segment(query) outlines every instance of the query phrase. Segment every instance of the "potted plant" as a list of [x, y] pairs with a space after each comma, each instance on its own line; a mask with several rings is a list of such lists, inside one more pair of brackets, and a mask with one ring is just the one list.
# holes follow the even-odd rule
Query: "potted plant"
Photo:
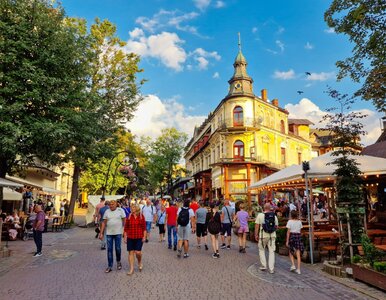
[[362, 235], [361, 244], [363, 249], [364, 255], [363, 257], [356, 255], [352, 258], [352, 262], [351, 266], [353, 271], [353, 278], [367, 283], [376, 287], [382, 289], [386, 291], [386, 261], [379, 261], [384, 255], [381, 251], [377, 250], [367, 235]]
[[276, 241], [275, 239], [276, 247], [276, 251], [278, 254], [288, 256], [289, 252], [289, 250], [287, 246], [286, 245], [286, 241], [287, 229], [285, 228], [280, 228], [276, 230]]
[[247, 239], [249, 236], [249, 240], [253, 242], [257, 241], [255, 239], [255, 222], [253, 221], [248, 221], [249, 235], [247, 235]]

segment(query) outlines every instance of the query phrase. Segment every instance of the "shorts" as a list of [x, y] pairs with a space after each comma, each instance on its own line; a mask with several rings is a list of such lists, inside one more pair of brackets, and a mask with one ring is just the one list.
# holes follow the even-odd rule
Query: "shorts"
[[238, 231], [239, 234], [248, 233], [249, 231], [249, 227], [247, 226], [240, 226], [239, 230]]
[[142, 250], [142, 246], [143, 244], [142, 239], [127, 239], [127, 251], [140, 251]]
[[197, 223], [196, 226], [196, 236], [199, 237], [203, 237], [207, 235], [207, 224], [205, 224]]
[[151, 221], [147, 222], [149, 221], [146, 221], [146, 231], [149, 232], [151, 231], [151, 227], [152, 223]]
[[178, 225], [177, 233], [178, 239], [179, 240], [189, 240], [190, 236], [190, 230], [191, 232], [190, 226], [184, 226]]
[[157, 224], [157, 225], [159, 229], [159, 234], [165, 234], [165, 224]]
[[231, 236], [232, 227], [230, 223], [222, 223], [221, 231], [221, 235], [225, 235], [226, 232], [227, 234], [227, 236]]

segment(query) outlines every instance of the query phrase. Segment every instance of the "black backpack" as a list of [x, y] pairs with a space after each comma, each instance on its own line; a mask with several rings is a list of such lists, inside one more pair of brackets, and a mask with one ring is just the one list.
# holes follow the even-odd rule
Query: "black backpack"
[[209, 218], [207, 227], [209, 232], [209, 233], [214, 235], [219, 233], [221, 230], [221, 221], [219, 212], [216, 212], [214, 215], [213, 211], [212, 211], [207, 214], [207, 219], [209, 215]]
[[263, 214], [265, 215], [264, 219], [264, 223], [262, 225], [262, 227], [265, 232], [270, 234], [276, 231], [275, 217], [275, 213], [273, 212], [268, 212]]
[[182, 226], [187, 226], [189, 223], [189, 208], [185, 208], [183, 207], [180, 212], [178, 216], [177, 223]]

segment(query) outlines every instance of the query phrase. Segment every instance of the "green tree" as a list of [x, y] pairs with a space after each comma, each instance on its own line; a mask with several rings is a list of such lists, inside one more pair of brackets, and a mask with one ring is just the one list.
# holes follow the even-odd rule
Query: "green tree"
[[[364, 219], [364, 196], [362, 190], [361, 180], [360, 176], [361, 172], [355, 157], [359, 153], [355, 150], [358, 146], [359, 137], [364, 134], [362, 119], [367, 116], [359, 112], [349, 112], [354, 101], [347, 94], [342, 95], [338, 91], [330, 89], [329, 95], [339, 103], [339, 107], [328, 109], [329, 113], [323, 117], [323, 121], [327, 123], [324, 129], [330, 131], [332, 138], [331, 143], [334, 149], [332, 155], [336, 157], [331, 163], [337, 166], [333, 174], [337, 176], [336, 185], [336, 191], [337, 195], [336, 199], [338, 218], [340, 222], [351, 225], [343, 227], [342, 245], [346, 246], [351, 243], [360, 243], [364, 227], [363, 221]], [[352, 259], [352, 247], [350, 253]], [[350, 233], [347, 228], [351, 229]]]
[[150, 175], [149, 182], [155, 190], [157, 186], [162, 192], [165, 184], [167, 185], [167, 190], [169, 193], [173, 180], [176, 176], [175, 171], [177, 170], [177, 166], [181, 160], [187, 138], [186, 134], [174, 128], [168, 128], [161, 131], [161, 135], [150, 145], [149, 158], [149, 171]]
[[377, 110], [381, 112], [386, 112], [386, 13], [386, 2], [382, 0], [334, 0], [329, 8], [325, 13], [324, 17], [328, 25], [334, 29], [336, 33], [342, 33], [348, 35], [349, 39], [354, 45], [352, 52], [352, 56], [336, 62], [339, 69], [338, 80], [348, 76], [355, 82], [359, 82], [364, 81], [360, 89], [356, 91], [355, 96], [360, 97], [366, 100], [372, 101]]
[[[89, 87], [85, 93], [86, 101], [91, 106], [82, 111], [82, 117], [77, 119], [77, 123], [73, 123], [74, 131], [71, 141], [73, 150], [66, 154], [66, 159], [74, 161], [74, 176], [70, 206], [70, 211], [72, 211], [78, 196], [80, 172], [90, 166], [86, 162], [92, 162], [104, 157], [109, 161], [120, 148], [115, 144], [114, 139], [122, 123], [131, 119], [133, 113], [141, 99], [139, 95], [139, 85], [136, 80], [136, 74], [142, 71], [138, 67], [139, 57], [132, 53], [126, 53], [124, 49], [125, 43], [116, 36], [116, 26], [107, 20], [101, 21], [97, 18], [87, 33], [87, 25], [84, 20], [74, 19], [67, 19], [67, 23], [72, 27], [77, 29], [78, 35], [86, 37], [89, 43], [87, 50], [88, 55]], [[90, 168], [95, 170], [95, 165]]]
[[[71, 123], [77, 116], [78, 108], [82, 106], [84, 99], [81, 95], [87, 83], [87, 56], [82, 56], [85, 52], [85, 38], [76, 34], [76, 29], [66, 26], [64, 19], [64, 12], [61, 6], [47, 0], [30, 1], [26, 0], [0, 0], [0, 58], [1, 62], [0, 83], [0, 177], [4, 178], [7, 173], [11, 173], [16, 169], [33, 163], [37, 159], [50, 164], [55, 164], [62, 158], [62, 154], [69, 150], [69, 145], [66, 141], [71, 137], [73, 129]], [[0, 189], [0, 205], [3, 198], [2, 189]]]

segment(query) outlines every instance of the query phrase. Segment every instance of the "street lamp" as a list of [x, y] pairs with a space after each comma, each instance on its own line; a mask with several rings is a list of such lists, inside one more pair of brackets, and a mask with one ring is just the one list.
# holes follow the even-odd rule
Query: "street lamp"
[[109, 179], [110, 171], [113, 161], [121, 154], [125, 153], [127, 155], [123, 158], [122, 162], [119, 162], [116, 168], [115, 173], [118, 168], [118, 167], [123, 166], [128, 168], [133, 171], [135, 171], [137, 167], [139, 160], [135, 157], [133, 157], [131, 153], [129, 151], [125, 150], [117, 153], [115, 155], [110, 161], [108, 167], [108, 169], [105, 176], [105, 182], [103, 186], [102, 187], [102, 197], [104, 197], [106, 192], [108, 179]]

